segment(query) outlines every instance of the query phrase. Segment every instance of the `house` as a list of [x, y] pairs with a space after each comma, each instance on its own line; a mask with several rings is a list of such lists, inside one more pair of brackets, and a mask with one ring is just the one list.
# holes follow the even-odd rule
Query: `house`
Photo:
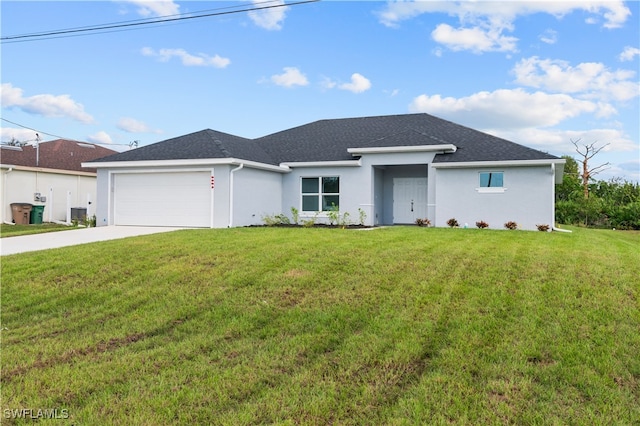
[[564, 164], [563, 159], [426, 114], [400, 115], [322, 120], [255, 139], [248, 139], [212, 130], [203, 130], [83, 164], [98, 169], [97, 225], [138, 225], [224, 228], [260, 224], [266, 215], [285, 214], [289, 216], [292, 208], [298, 209], [300, 220], [314, 217], [326, 221], [333, 205], [338, 206], [341, 214], [347, 212], [355, 222], [363, 212], [366, 225], [411, 224], [418, 218], [427, 218], [436, 226], [446, 226], [449, 218], [456, 218], [461, 225], [483, 220], [493, 228], [502, 228], [506, 221], [516, 221], [521, 229], [535, 229], [537, 224], [554, 225], [554, 185], [561, 182]]
[[82, 163], [117, 153], [116, 151], [92, 144], [62, 139], [41, 142], [36, 145], [18, 146], [0, 145], [0, 207], [1, 221], [12, 223], [11, 203], [25, 203], [45, 206], [42, 219], [49, 222], [57, 221], [70, 222], [71, 208], [85, 209], [88, 214], [95, 213], [96, 187], [96, 169], [83, 167]]

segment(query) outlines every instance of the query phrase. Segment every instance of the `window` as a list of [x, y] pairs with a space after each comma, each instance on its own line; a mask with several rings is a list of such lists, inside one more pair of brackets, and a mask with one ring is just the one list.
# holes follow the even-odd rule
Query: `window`
[[480, 188], [503, 188], [503, 172], [480, 172], [479, 177], [480, 175]]
[[339, 177], [318, 177], [306, 178], [302, 178], [302, 211], [310, 212], [323, 211], [327, 211], [331, 209], [332, 205], [339, 206]]

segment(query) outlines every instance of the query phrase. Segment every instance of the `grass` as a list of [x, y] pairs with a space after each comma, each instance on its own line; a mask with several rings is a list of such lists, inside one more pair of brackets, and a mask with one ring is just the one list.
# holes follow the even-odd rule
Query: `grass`
[[368, 231], [329, 229], [252, 228], [219, 230], [189, 230], [12, 256], [2, 257], [2, 406], [4, 422], [27, 422], [6, 418], [5, 409], [64, 409], [74, 424], [631, 424], [640, 420], [640, 233], [577, 229], [572, 234], [491, 230], [398, 227]]
[[43, 233], [74, 229], [73, 227], [52, 223], [45, 223], [41, 224], [19, 225], [0, 224], [0, 238]]

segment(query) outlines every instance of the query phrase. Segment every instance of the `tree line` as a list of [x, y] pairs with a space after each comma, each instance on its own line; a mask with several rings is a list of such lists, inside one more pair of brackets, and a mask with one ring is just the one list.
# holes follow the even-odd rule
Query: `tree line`
[[584, 172], [579, 173], [579, 164], [572, 156], [562, 156], [566, 161], [562, 184], [556, 186], [556, 219], [558, 223], [601, 228], [610, 228], [629, 230], [640, 230], [640, 184], [624, 180], [620, 178], [614, 178], [607, 181], [595, 180], [593, 170], [588, 168], [587, 160], [591, 158], [578, 151], [582, 156], [581, 166]]

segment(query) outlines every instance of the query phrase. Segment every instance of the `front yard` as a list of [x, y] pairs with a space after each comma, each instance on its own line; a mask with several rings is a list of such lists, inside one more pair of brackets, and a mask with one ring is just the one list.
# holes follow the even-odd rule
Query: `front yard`
[[640, 419], [640, 233], [577, 229], [572, 234], [514, 231], [397, 227], [364, 231], [332, 229], [260, 228], [182, 231], [2, 257], [2, 424], [22, 423], [18, 415], [50, 408], [73, 424], [633, 424]]

